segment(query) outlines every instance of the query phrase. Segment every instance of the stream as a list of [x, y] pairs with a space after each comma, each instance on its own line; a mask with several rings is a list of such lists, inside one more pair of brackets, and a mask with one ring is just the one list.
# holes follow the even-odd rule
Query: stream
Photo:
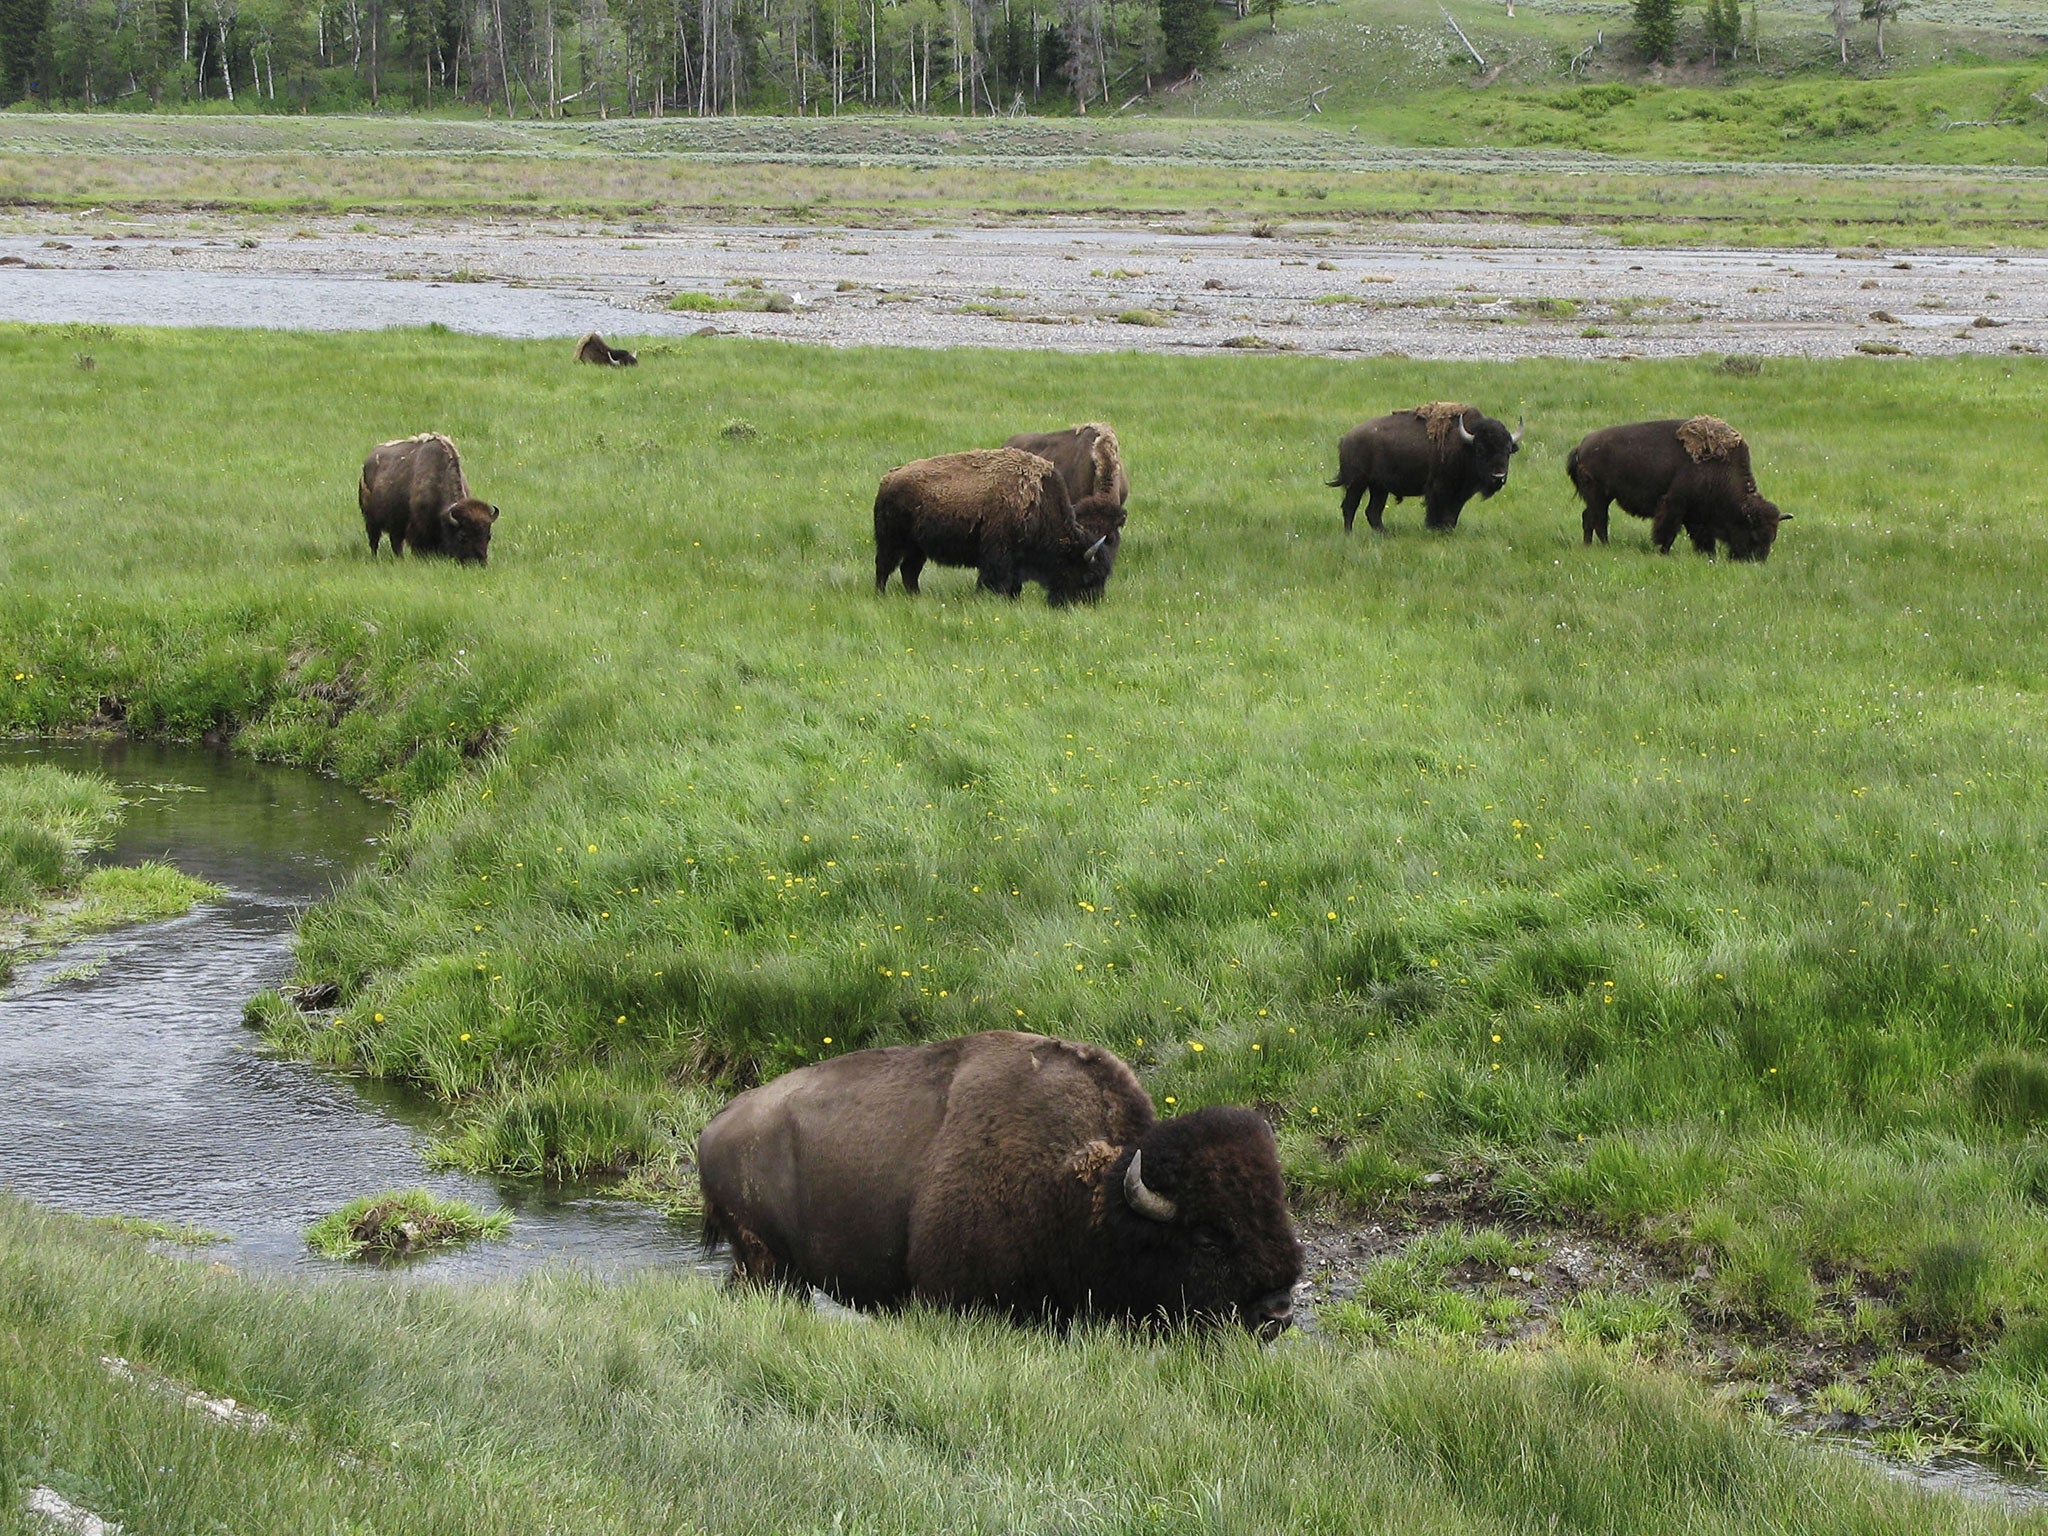
[[689, 1229], [647, 1208], [560, 1186], [428, 1171], [422, 1153], [439, 1116], [421, 1097], [398, 1087], [271, 1056], [241, 1020], [244, 1000], [289, 976], [296, 915], [371, 855], [390, 812], [333, 781], [196, 747], [94, 741], [90, 743], [0, 743], [0, 767], [35, 762], [106, 775], [129, 801], [121, 828], [97, 861], [124, 865], [155, 857], [225, 887], [225, 896], [182, 917], [89, 937], [22, 967], [0, 1003], [0, 1102], [8, 1105], [8, 1133], [0, 1139], [0, 1186], [53, 1207], [93, 1216], [121, 1215], [207, 1230], [222, 1241], [190, 1250], [239, 1268], [323, 1274], [372, 1272], [373, 1266], [322, 1259], [305, 1247], [305, 1228], [357, 1195], [417, 1185], [514, 1214], [510, 1237], [422, 1256], [399, 1266], [408, 1275], [469, 1281], [502, 1278], [558, 1261], [610, 1276], [650, 1265], [693, 1265], [703, 1256]]

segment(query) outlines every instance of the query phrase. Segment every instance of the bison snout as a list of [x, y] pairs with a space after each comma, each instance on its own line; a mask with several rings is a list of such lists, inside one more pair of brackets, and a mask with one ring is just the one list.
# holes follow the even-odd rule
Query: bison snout
[[1262, 1296], [1248, 1308], [1250, 1323], [1261, 1337], [1268, 1340], [1276, 1338], [1291, 1326], [1293, 1321], [1294, 1290], [1291, 1286]]

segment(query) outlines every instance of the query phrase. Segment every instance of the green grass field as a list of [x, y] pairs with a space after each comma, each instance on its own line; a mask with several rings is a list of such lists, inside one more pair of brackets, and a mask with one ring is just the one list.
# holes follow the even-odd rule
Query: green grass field
[[[1837, 131], [1868, 91], [1894, 99], [1909, 81], [1862, 85], [1830, 79], [1732, 92], [1601, 86], [1549, 91], [1373, 98], [1368, 133], [1352, 132], [1337, 115], [1316, 124], [1195, 118], [973, 120], [875, 117], [518, 123], [417, 119], [0, 114], [0, 208], [76, 213], [83, 228], [104, 228], [134, 211], [188, 215], [196, 227], [353, 215], [364, 228], [443, 217], [596, 220], [622, 231], [677, 222], [790, 220], [823, 225], [1133, 219], [1199, 231], [1272, 225], [1383, 235], [1389, 221], [1587, 227], [1629, 243], [1743, 246], [1844, 244], [2032, 247], [2048, 243], [2048, 184], [2039, 165], [2043, 108], [2026, 96], [2023, 126], [1941, 136], [1941, 166], [1907, 164], [1934, 141], [1925, 100], [1883, 116], [1902, 148], [1886, 149], [1882, 134]], [[1995, 89], [2026, 94], [2026, 72], [1989, 70]], [[1956, 167], [1956, 158], [2006, 162], [2026, 147], [2025, 164]]]
[[[88, 374], [67, 329], [0, 328], [0, 421], [18, 469], [0, 488], [0, 724], [16, 732], [73, 728], [113, 699], [139, 733], [233, 730], [243, 751], [322, 767], [405, 801], [411, 813], [377, 868], [305, 918], [299, 975], [345, 988], [331, 1020], [260, 1000], [252, 1015], [292, 1052], [422, 1084], [456, 1115], [443, 1155], [471, 1167], [633, 1173], [655, 1190], [684, 1185], [693, 1129], [730, 1088], [840, 1050], [1012, 1024], [1102, 1041], [1138, 1062], [1167, 1109], [1250, 1101], [1273, 1114], [1300, 1200], [1339, 1213], [1411, 1209], [1436, 1170], [1489, 1211], [1648, 1244], [1682, 1277], [1664, 1301], [1754, 1351], [1732, 1374], [1768, 1379], [1795, 1349], [1819, 1348], [1936, 1435], [2048, 1452], [2048, 980], [2044, 980], [2042, 492], [2012, 465], [2048, 401], [2039, 361], [1769, 363], [1753, 378], [1692, 364], [1453, 366], [1397, 360], [828, 351], [726, 341], [649, 344], [633, 372], [572, 367], [567, 348], [416, 332], [346, 337], [100, 331]], [[1116, 423], [1132, 469], [1132, 525], [1105, 603], [1079, 612], [978, 598], [967, 572], [929, 572], [922, 601], [872, 593], [869, 506], [878, 474], [904, 459], [1088, 417]], [[1746, 428], [1764, 490], [1795, 516], [1763, 568], [1656, 555], [1625, 517], [1610, 548], [1583, 549], [1562, 456], [1593, 425], [1699, 410]], [[1364, 415], [1445, 396], [1530, 423], [1508, 490], [1440, 539], [1399, 507], [1384, 538], [1342, 536], [1330, 475], [1336, 435]], [[457, 438], [478, 492], [505, 509], [488, 569], [369, 559], [351, 491], [370, 444], [431, 426]]]
[[[518, 1533], [595, 1530], [745, 1533], [998, 1533], [1002, 1536], [1414, 1532], [1421, 1536], [1518, 1536], [1532, 1532], [1983, 1536], [2042, 1528], [2042, 1522], [1909, 1491], [1837, 1452], [1792, 1445], [1645, 1371], [1584, 1348], [1526, 1360], [1288, 1341], [1266, 1351], [1241, 1338], [1150, 1341], [1084, 1329], [1071, 1337], [921, 1314], [881, 1321], [819, 1315], [781, 1298], [727, 1296], [699, 1277], [646, 1276], [611, 1287], [560, 1275], [468, 1294], [434, 1285], [257, 1283], [142, 1252], [138, 1239], [51, 1218], [0, 1195], [0, 1531], [41, 1532], [16, 1511], [38, 1485], [136, 1531]], [[234, 1399], [244, 1418], [226, 1423], [184, 1400], [189, 1391]]]

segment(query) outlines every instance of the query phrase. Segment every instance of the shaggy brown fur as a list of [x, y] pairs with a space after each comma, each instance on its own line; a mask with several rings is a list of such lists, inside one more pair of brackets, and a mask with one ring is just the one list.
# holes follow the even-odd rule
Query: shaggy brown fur
[[1128, 501], [1129, 487], [1115, 433], [1106, 423], [1092, 422], [1057, 431], [1019, 434], [1008, 439], [1006, 445], [1047, 458], [1059, 470], [1072, 500], [1078, 502], [1093, 495], [1112, 495], [1120, 508]]
[[[1003, 1030], [925, 1045], [858, 1051], [798, 1069], [735, 1098], [705, 1127], [697, 1147], [706, 1239], [736, 1246], [735, 1279], [821, 1287], [850, 1304], [889, 1307], [920, 1300], [961, 1308], [994, 1308], [1024, 1319], [1163, 1316], [1231, 1320], [1268, 1334], [1286, 1326], [1302, 1264], [1269, 1127], [1247, 1110], [1214, 1108], [1162, 1122], [1130, 1067], [1100, 1047]], [[1134, 1155], [1141, 1157], [1142, 1194], [1171, 1205], [1161, 1213], [1125, 1190]]]
[[637, 366], [637, 355], [626, 349], [613, 347], [606, 342], [599, 333], [594, 332], [585, 336], [578, 345], [575, 356], [578, 362], [606, 366]]
[[1453, 430], [1453, 423], [1462, 423], [1473, 411], [1472, 407], [1462, 403], [1447, 401], [1436, 401], [1417, 407], [1414, 414], [1426, 425], [1432, 443], [1441, 444]]
[[1695, 463], [1726, 459], [1736, 450], [1746, 446], [1741, 433], [1719, 418], [1702, 415], [1685, 420], [1677, 429], [1677, 436]]
[[1074, 505], [1054, 464], [1034, 454], [1008, 447], [939, 456], [900, 466], [882, 478], [874, 507], [877, 591], [885, 590], [890, 574], [900, 567], [905, 589], [914, 594], [925, 562], [976, 567], [979, 586], [1015, 598], [1027, 580], [1044, 584], [1050, 603], [1099, 598], [1113, 562], [1123, 513], [1108, 496], [1094, 496]]
[[388, 536], [395, 556], [401, 554], [409, 541], [415, 555], [439, 554], [478, 564], [487, 563], [490, 538], [500, 509], [472, 496], [454, 443], [442, 434], [426, 433], [380, 445], [366, 457], [359, 482], [358, 499], [373, 557], [383, 536]]
[[1683, 421], [1671, 419], [1607, 427], [1588, 434], [1567, 456], [1566, 470], [1582, 502], [1585, 543], [1608, 542], [1610, 505], [1617, 503], [1630, 515], [1651, 520], [1653, 545], [1667, 554], [1682, 530], [1703, 554], [1724, 545], [1733, 560], [1766, 560], [1786, 515], [1756, 489], [1749, 447], [1738, 432], [1716, 418], [1698, 417]]

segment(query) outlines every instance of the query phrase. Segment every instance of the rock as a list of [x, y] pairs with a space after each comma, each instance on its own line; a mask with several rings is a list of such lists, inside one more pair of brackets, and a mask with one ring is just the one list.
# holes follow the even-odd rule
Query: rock
[[24, 1503], [24, 1509], [31, 1518], [39, 1521], [44, 1529], [73, 1536], [117, 1536], [122, 1527], [73, 1504], [56, 1491], [45, 1486], [37, 1486], [30, 1491]]
[[1444, 1183], [1447, 1176], [1441, 1172], [1432, 1172], [1425, 1175], [1421, 1181], [1424, 1185], [1434, 1187]]

